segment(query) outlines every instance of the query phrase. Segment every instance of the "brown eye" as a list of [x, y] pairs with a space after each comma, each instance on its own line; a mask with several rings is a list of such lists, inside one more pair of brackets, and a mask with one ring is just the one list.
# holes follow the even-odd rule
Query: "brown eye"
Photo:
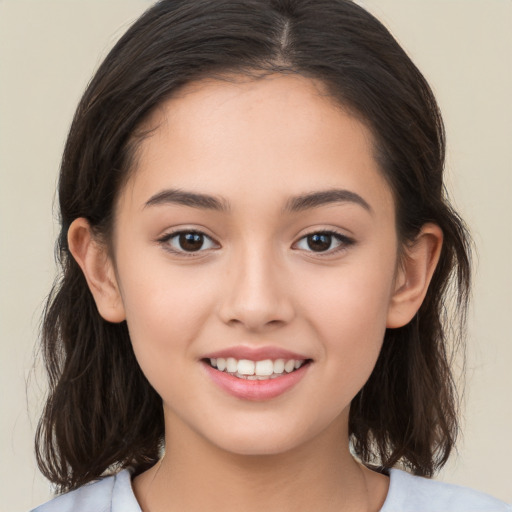
[[329, 250], [331, 248], [333, 236], [331, 234], [321, 233], [315, 233], [307, 236], [307, 244], [309, 249], [315, 252], [321, 252]]
[[332, 231], [321, 231], [317, 232], [311, 233], [298, 240], [294, 245], [293, 248], [308, 252], [333, 254], [347, 248], [356, 242], [352, 239], [339, 233]]
[[178, 240], [179, 245], [182, 250], [189, 252], [197, 251], [201, 249], [204, 243], [204, 235], [197, 233], [183, 233], [179, 235]]
[[203, 233], [194, 231], [182, 231], [173, 233], [164, 237], [161, 241], [166, 247], [167, 245], [170, 251], [177, 253], [190, 253], [199, 252], [218, 247], [218, 245], [209, 237]]

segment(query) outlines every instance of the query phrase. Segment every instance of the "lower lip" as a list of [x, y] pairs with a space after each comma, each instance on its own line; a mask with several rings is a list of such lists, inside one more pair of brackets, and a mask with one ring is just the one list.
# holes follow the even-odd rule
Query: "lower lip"
[[283, 375], [272, 379], [262, 380], [253, 380], [238, 378], [225, 372], [222, 372], [212, 367], [207, 363], [203, 361], [203, 366], [210, 377], [218, 386], [229, 394], [238, 398], [246, 400], [261, 401], [268, 400], [279, 396], [291, 389], [302, 379], [308, 370], [310, 363], [306, 363], [298, 369], [290, 373], [283, 373]]

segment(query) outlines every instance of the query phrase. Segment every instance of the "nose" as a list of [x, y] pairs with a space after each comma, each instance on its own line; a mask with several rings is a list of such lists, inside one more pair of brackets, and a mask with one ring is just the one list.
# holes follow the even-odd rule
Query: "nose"
[[229, 325], [242, 326], [249, 331], [263, 331], [289, 323], [295, 316], [287, 273], [283, 262], [278, 260], [269, 250], [246, 247], [241, 254], [236, 256], [229, 264], [229, 269], [226, 273], [225, 287], [222, 296], [219, 312], [222, 321]]

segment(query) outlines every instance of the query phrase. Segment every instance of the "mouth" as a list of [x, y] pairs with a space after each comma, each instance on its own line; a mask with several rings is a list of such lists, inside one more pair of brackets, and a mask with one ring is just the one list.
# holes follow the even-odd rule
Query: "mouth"
[[202, 360], [212, 368], [220, 372], [230, 375], [239, 379], [263, 381], [275, 379], [295, 372], [306, 365], [311, 363], [312, 359], [266, 359], [262, 360], [238, 359], [231, 357], [224, 358], [219, 357], [215, 358], [206, 358]]
[[221, 390], [238, 399], [253, 401], [267, 401], [290, 392], [297, 387], [309, 372], [314, 360], [302, 354], [275, 346], [261, 346], [257, 347], [240, 344], [235, 346], [206, 354], [200, 359], [206, 374]]

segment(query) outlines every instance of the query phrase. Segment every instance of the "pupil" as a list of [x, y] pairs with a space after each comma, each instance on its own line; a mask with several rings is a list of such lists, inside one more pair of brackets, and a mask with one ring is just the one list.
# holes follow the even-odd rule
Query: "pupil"
[[179, 236], [179, 242], [182, 249], [188, 251], [196, 251], [202, 248], [203, 242], [203, 235], [196, 233], [184, 233]]
[[327, 234], [314, 234], [308, 236], [308, 244], [309, 248], [313, 251], [318, 252], [324, 251], [329, 249], [331, 244], [331, 235]]

